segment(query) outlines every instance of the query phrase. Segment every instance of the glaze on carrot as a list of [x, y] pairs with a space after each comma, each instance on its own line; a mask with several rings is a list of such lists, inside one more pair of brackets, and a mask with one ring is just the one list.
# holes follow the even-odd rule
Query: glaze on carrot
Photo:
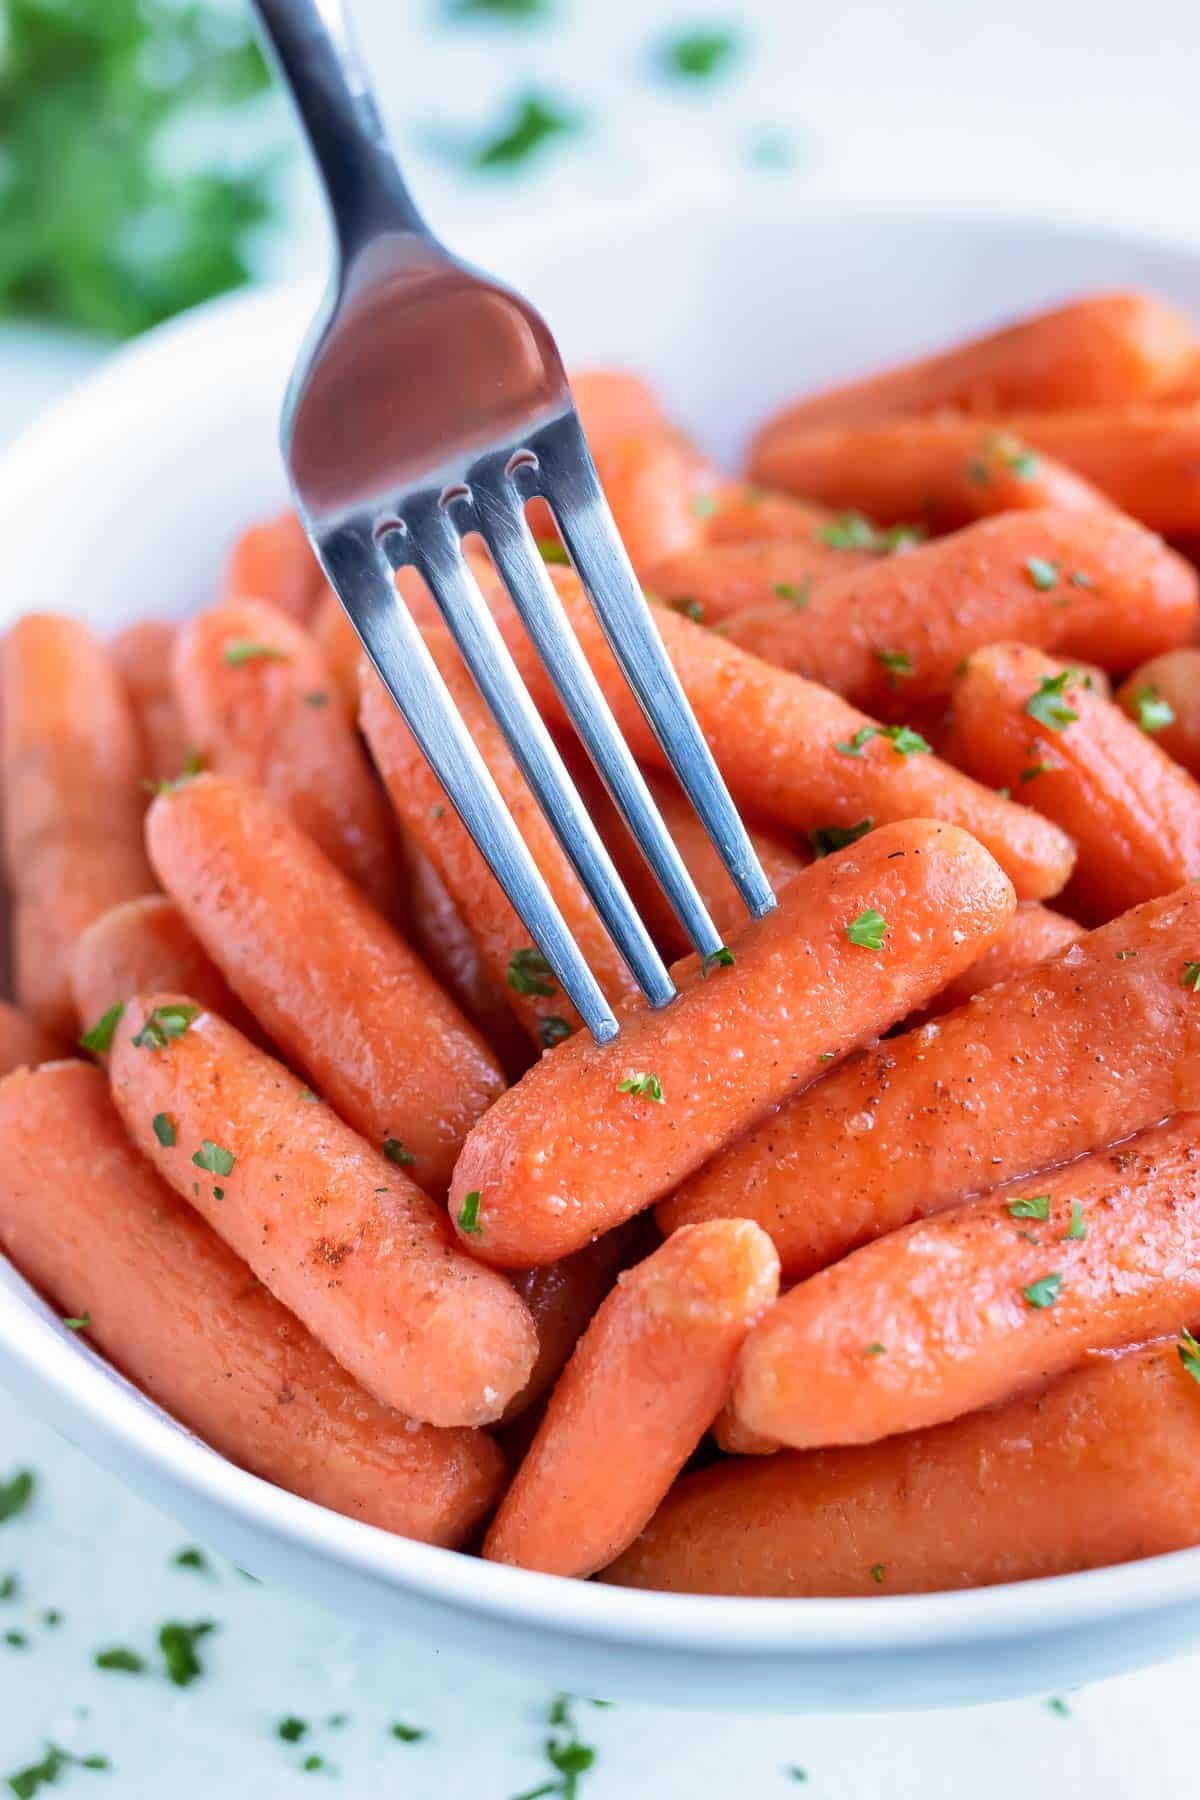
[[873, 552], [846, 542], [841, 548], [829, 545], [824, 534], [836, 528], [818, 525], [798, 537], [703, 544], [668, 557], [645, 572], [647, 590], [670, 609], [702, 625], [726, 627], [747, 611], [770, 603], [798, 614], [808, 610], [817, 584], [835, 580], [879, 561], [888, 551]]
[[1040, 451], [1070, 466], [1113, 504], [1153, 529], [1181, 537], [1200, 531], [1200, 404], [1195, 396], [1189, 404], [1162, 404], [1105, 408], [1056, 414], [1021, 415], [1000, 425], [1023, 434]]
[[177, 627], [165, 620], [144, 620], [125, 629], [112, 640], [109, 650], [115, 667], [126, 688], [136, 718], [142, 741], [142, 768], [145, 778], [154, 784], [181, 776], [189, 760], [190, 748], [171, 684], [171, 662]]
[[655, 1232], [643, 1233], [635, 1221], [608, 1232], [561, 1261], [515, 1273], [512, 1285], [528, 1307], [537, 1332], [538, 1356], [526, 1385], [510, 1404], [503, 1423], [524, 1417], [553, 1386], [602, 1301], [611, 1290], [622, 1267], [639, 1258], [638, 1243], [648, 1235], [653, 1246], [659, 1241]]
[[242, 1002], [236, 997], [171, 900], [164, 895], [154, 894], [121, 904], [94, 921], [78, 936], [70, 957], [70, 978], [76, 1013], [91, 1031], [110, 1011], [138, 993], [165, 991], [185, 992], [204, 1008], [216, 1012], [245, 1034], [256, 1037], [257, 1029]]
[[1150, 660], [1132, 673], [1115, 695], [1120, 706], [1161, 749], [1194, 776], [1200, 775], [1200, 648], [1183, 647]]
[[290, 510], [276, 517], [247, 528], [235, 542], [223, 578], [221, 594], [222, 601], [257, 600], [267, 602], [303, 626], [312, 619], [324, 588], [324, 578], [300, 521]]
[[950, 982], [927, 1006], [926, 1013], [944, 1013], [964, 1004], [976, 994], [1025, 973], [1086, 935], [1085, 928], [1075, 920], [1036, 902], [1021, 902], [1000, 935], [967, 970]]

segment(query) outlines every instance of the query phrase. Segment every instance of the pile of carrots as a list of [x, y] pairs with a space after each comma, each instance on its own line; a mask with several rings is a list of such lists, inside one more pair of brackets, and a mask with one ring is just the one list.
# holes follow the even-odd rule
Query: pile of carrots
[[655, 1589], [753, 1595], [869, 1595], [973, 1586], [1093, 1567], [1200, 1543], [1200, 686], [1200, 340], [1188, 319], [1146, 294], [1089, 296], [911, 364], [795, 402], [761, 428], [743, 481], [714, 471], [633, 374], [581, 374], [576, 396], [609, 499], [675, 666], [780, 900], [750, 923], [621, 678], [547, 514], [533, 514], [551, 582], [727, 944], [699, 965], [588, 768], [493, 569], [472, 547], [465, 555], [674, 974], [680, 996], [661, 1012], [644, 1006], [416, 578], [398, 584], [553, 894], [623, 1023], [612, 1044], [591, 1041], [373, 674], [291, 515], [244, 533], [213, 607], [180, 625], [148, 620], [106, 644], [74, 618], [28, 614], [9, 629], [0, 654], [0, 775], [15, 1003], [0, 1005], [0, 1245], [66, 1320], [181, 1422], [252, 1473], [376, 1527], [527, 1568]]

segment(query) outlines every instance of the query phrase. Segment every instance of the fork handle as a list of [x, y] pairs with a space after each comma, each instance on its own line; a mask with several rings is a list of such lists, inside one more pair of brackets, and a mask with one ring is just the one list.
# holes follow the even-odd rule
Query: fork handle
[[324, 187], [343, 261], [349, 262], [358, 248], [383, 230], [407, 230], [428, 237], [430, 233], [410, 196], [388, 143], [378, 106], [355, 47], [341, 0], [251, 0], [256, 17], [284, 82], [293, 99]]

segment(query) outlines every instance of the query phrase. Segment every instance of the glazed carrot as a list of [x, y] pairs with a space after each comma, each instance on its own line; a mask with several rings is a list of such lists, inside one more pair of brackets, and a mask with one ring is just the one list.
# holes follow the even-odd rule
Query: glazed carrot
[[87, 1317], [87, 1339], [183, 1424], [241, 1467], [313, 1501], [400, 1535], [452, 1546], [462, 1543], [491, 1508], [502, 1478], [501, 1458], [485, 1432], [421, 1426], [371, 1399], [264, 1288], [198, 1216], [173, 1195], [128, 1141], [99, 1069], [64, 1061], [0, 1083], [0, 1240], [17, 1265], [67, 1317]]
[[775, 413], [758, 434], [751, 457], [751, 474], [769, 484], [770, 476], [758, 472], [770, 442], [798, 427], [863, 426], [945, 408], [984, 417], [1011, 411], [1055, 411], [1082, 406], [1118, 405], [1163, 396], [1185, 378], [1194, 361], [1197, 335], [1182, 313], [1149, 295], [1133, 292], [1091, 295], [971, 339], [934, 355], [797, 400]]
[[69, 968], [76, 1013], [90, 1030], [113, 1008], [139, 992], [184, 991], [206, 1009], [215, 1011], [245, 1034], [257, 1036], [254, 1022], [169, 899], [158, 893], [121, 904], [103, 915], [82, 931], [72, 950]]
[[312, 618], [324, 589], [324, 578], [299, 520], [293, 512], [286, 511], [275, 518], [250, 527], [235, 542], [223, 579], [221, 597], [226, 602], [248, 599], [266, 601], [302, 625]]
[[485, 1540], [484, 1555], [489, 1559], [558, 1574], [586, 1576], [610, 1562], [646, 1524], [723, 1402], [745, 1334], [776, 1296], [779, 1264], [769, 1240], [756, 1226], [740, 1221], [714, 1221], [680, 1233], [620, 1280], [583, 1335], [556, 1387], [532, 1446], [518, 1469]]
[[[942, 818], [971, 832], [995, 855], [1023, 898], [1048, 898], [1063, 886], [1074, 860], [1067, 836], [1029, 810], [997, 795], [920, 750], [907, 734], [881, 734], [872, 720], [823, 688], [773, 668], [679, 615], [657, 608], [655, 618], [669, 654], [733, 795], [747, 815], [800, 832], [857, 826], [869, 816], [876, 824], [920, 816]], [[627, 740], [640, 758], [661, 769], [665, 759], [616, 666], [574, 575], [559, 568], [551, 572], [568, 616]], [[497, 601], [494, 608], [525, 679], [545, 715], [561, 721], [562, 707], [506, 602]]]
[[792, 1597], [931, 1592], [1063, 1574], [1182, 1549], [1200, 1541], [1200, 1502], [1193, 1473], [1200, 1450], [1200, 1397], [1172, 1342], [1092, 1361], [1037, 1393], [947, 1424], [867, 1446], [781, 1455], [754, 1465], [726, 1461], [680, 1479], [641, 1535], [602, 1577], [612, 1583], [662, 1591]]
[[145, 620], [122, 631], [111, 641], [110, 654], [119, 676], [123, 679], [142, 738], [142, 768], [145, 778], [155, 783], [180, 776], [189, 760], [190, 748], [171, 685], [170, 664], [177, 630], [173, 624], [160, 620]]
[[629, 1011], [617, 1039], [600, 1046], [580, 1032], [534, 1068], [472, 1129], [455, 1170], [449, 1207], [474, 1250], [490, 1262], [517, 1268], [558, 1259], [651, 1204], [840, 1055], [880, 1031], [966, 966], [997, 934], [1013, 909], [1012, 887], [982, 846], [954, 827], [916, 820], [881, 829], [794, 877], [776, 910], [744, 927], [733, 941], [734, 965], [701, 971], [694, 958], [674, 967], [679, 994], [667, 1009]]
[[[506, 1409], [505, 1424], [526, 1414], [553, 1386], [590, 1321], [616, 1281], [620, 1269], [637, 1256], [638, 1225], [634, 1221], [608, 1232], [565, 1259], [513, 1275], [513, 1286], [528, 1307], [537, 1332], [538, 1355], [527, 1384]], [[656, 1245], [658, 1234], [650, 1234]]]
[[597, 471], [621, 538], [635, 570], [640, 574], [701, 543], [715, 477], [692, 448], [670, 432], [647, 437], [639, 436], [615, 439], [594, 448]]
[[945, 531], [997, 513], [1052, 508], [1073, 511], [1108, 507], [1107, 498], [1066, 464], [1034, 451], [1028, 442], [1012, 431], [957, 414], [942, 413], [853, 428], [802, 429], [775, 438], [759, 459], [759, 477], [790, 493], [837, 508], [853, 508], [884, 524], [920, 520], [932, 530]]
[[468, 1128], [504, 1087], [501, 1071], [481, 1039], [407, 945], [266, 793], [227, 778], [203, 776], [155, 799], [147, 819], [147, 841], [156, 870], [190, 928], [266, 1033], [355, 1129], [378, 1149], [386, 1142], [420, 1185], [442, 1193]]
[[354, 722], [357, 717], [359, 686], [359, 667], [363, 654], [362, 647], [346, 612], [332, 590], [326, 590], [319, 603], [311, 627], [313, 638], [328, 675], [330, 686], [340, 701], [347, 718]]
[[243, 601], [216, 607], [192, 620], [180, 633], [173, 664], [174, 687], [190, 740], [208, 769], [259, 785], [272, 794], [339, 868], [388, 916], [396, 913], [399, 881], [398, 850], [389, 811], [361, 746], [334, 693], [330, 676], [309, 634], [263, 602]]
[[1037, 902], [1021, 902], [1000, 935], [970, 967], [948, 984], [928, 1005], [927, 1012], [944, 1013], [963, 1004], [976, 994], [1028, 971], [1086, 935], [1085, 928], [1076, 921]]
[[[381, 682], [371, 673], [363, 682], [361, 724], [396, 812], [407, 833], [429, 857], [478, 948], [483, 965], [535, 1041], [547, 1047], [559, 1041], [565, 1026], [575, 1027], [578, 1017], [529, 941], [529, 935], [466, 830]], [[447, 632], [428, 626], [424, 635], [444, 679], [574, 937], [611, 1002], [631, 1000], [637, 992], [634, 980], [607, 934], [465, 668]]]
[[824, 683], [863, 708], [894, 717], [916, 702], [947, 693], [963, 657], [1003, 638], [1070, 652], [1119, 670], [1189, 639], [1200, 615], [1196, 570], [1138, 525], [1110, 511], [1078, 512], [1009, 513], [814, 585], [803, 606], [772, 596], [727, 621], [724, 636], [767, 661]]
[[1035, 448], [1069, 466], [1114, 504], [1153, 529], [1181, 537], [1200, 530], [1200, 404], [1197, 396], [1191, 403], [1119, 407], [1057, 413], [1020, 415], [1000, 422], [1000, 428], [1022, 433]]
[[1150, 660], [1132, 673], [1117, 692], [1118, 705], [1170, 756], [1193, 775], [1200, 775], [1200, 649], [1184, 647]]
[[132, 709], [105, 649], [82, 622], [57, 615], [25, 615], [8, 632], [2, 664], [2, 775], [5, 853], [15, 905], [16, 1000], [51, 1035], [71, 1039], [77, 1029], [67, 973], [69, 951], [78, 931], [110, 906], [155, 888], [142, 845], [141, 749]]
[[1117, 1146], [878, 1239], [795, 1287], [767, 1313], [745, 1345], [734, 1386], [731, 1409], [744, 1425], [796, 1448], [867, 1442], [945, 1421], [1007, 1399], [1038, 1381], [1077, 1366], [1093, 1354], [1180, 1331], [1200, 1312], [1200, 1122], [1187, 1115]]
[[571, 391], [580, 420], [593, 452], [612, 441], [640, 437], [651, 437], [670, 428], [650, 384], [632, 371], [602, 368], [574, 371], [570, 377]]
[[777, 493], [748, 482], [720, 482], [712, 492], [712, 508], [704, 522], [706, 542], [711, 546], [772, 542], [792, 542], [812, 539], [814, 532], [832, 522], [834, 515], [826, 508], [786, 493]]
[[1072, 670], [1021, 644], [996, 644], [971, 656], [955, 686], [948, 756], [978, 778], [1023, 791], [1030, 804], [1071, 834], [1077, 845], [1077, 865], [1071, 891], [1071, 911], [1092, 921], [1102, 920], [1200, 875], [1200, 786], [1114, 704], [1091, 694]]
[[827, 542], [823, 533], [842, 533], [839, 524], [816, 526], [802, 537], [705, 544], [678, 553], [645, 570], [646, 589], [671, 609], [706, 626], [725, 625], [750, 609], [768, 604], [801, 613], [811, 604], [814, 588], [879, 560], [879, 554], [846, 541], [841, 548]]
[[834, 1071], [710, 1166], [658, 1209], [663, 1230], [712, 1216], [752, 1217], [773, 1237], [789, 1281], [817, 1271], [856, 1246], [973, 1195], [1101, 1148], [1174, 1114], [1200, 1108], [1200, 998], [1182, 982], [1186, 967], [1200, 956], [1200, 891], [1190, 886], [1120, 917], [1024, 974], [987, 990], [945, 1017], [865, 1051]]
[[392, 1159], [366, 1142], [284, 1068], [216, 1015], [198, 1010], [185, 996], [157, 995], [130, 1000], [115, 1031], [109, 1065], [113, 1096], [130, 1136], [170, 1185], [204, 1217], [268, 1288], [380, 1402], [436, 1425], [480, 1425], [497, 1418], [528, 1378], [537, 1350], [530, 1314], [505, 1279], [457, 1250], [444, 1214]]
[[8, 1075], [12, 1070], [25, 1066], [33, 1067], [52, 1060], [61, 1053], [61, 1045], [31, 1019], [7, 1002], [0, 1000], [0, 1075]]

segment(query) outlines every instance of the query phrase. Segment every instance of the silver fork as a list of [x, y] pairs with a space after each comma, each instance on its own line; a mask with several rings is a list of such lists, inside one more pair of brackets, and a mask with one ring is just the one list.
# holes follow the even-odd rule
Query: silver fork
[[607, 931], [653, 1007], [674, 997], [674, 985], [563, 765], [463, 555], [463, 534], [478, 531], [591, 759], [702, 958], [724, 947], [566, 619], [524, 514], [529, 499], [544, 498], [626, 680], [752, 914], [768, 912], [775, 898], [674, 673], [603, 496], [553, 338], [528, 302], [454, 258], [429, 231], [406, 190], [338, 0], [252, 0], [298, 112], [328, 199], [337, 247], [331, 290], [295, 370], [282, 419], [282, 444], [297, 507], [317, 554], [368, 655], [475, 842], [563, 988], [597, 1041], [615, 1038], [619, 1024], [523, 842], [394, 583], [397, 569], [412, 564], [426, 581], [471, 673]]

